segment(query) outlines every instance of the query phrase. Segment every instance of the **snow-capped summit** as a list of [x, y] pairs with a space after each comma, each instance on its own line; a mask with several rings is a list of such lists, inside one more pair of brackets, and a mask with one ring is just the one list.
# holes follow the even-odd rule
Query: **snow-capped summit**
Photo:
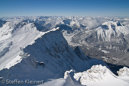
[[118, 70], [120, 71], [117, 71], [117, 72], [119, 76], [118, 78], [125, 81], [125, 82], [129, 83], [129, 68], [125, 67], [122, 68]]
[[[74, 77], [76, 80], [79, 80], [81, 81], [79, 82], [83, 85], [85, 85], [91, 82], [95, 82], [103, 80], [106, 76], [107, 72], [109, 71], [105, 66], [99, 65], [94, 65], [96, 66], [92, 66], [91, 69], [88, 70], [81, 73], [76, 73]], [[81, 79], [79, 79], [79, 78], [80, 78]]]
[[129, 78], [129, 68], [125, 67], [122, 68], [118, 70], [120, 71], [117, 72], [119, 76], [128, 76]]
[[[129, 39], [129, 30], [128, 21], [124, 20], [113, 20], [109, 18], [105, 19], [106, 18], [90, 18], [90, 20], [85, 18], [82, 18], [78, 20], [80, 24], [84, 26], [84, 28], [80, 27], [81, 31], [77, 30], [75, 31], [73, 28], [73, 32], [69, 34], [66, 33], [66, 31], [62, 31], [63, 34], [66, 39], [71, 46], [75, 48], [76, 46], [80, 46], [85, 54], [89, 56], [94, 58], [103, 59], [104, 56], [106, 60], [106, 62], [122, 65], [127, 64], [125, 65], [129, 65], [127, 61], [126, 60], [128, 59], [129, 45], [128, 47]], [[122, 59], [123, 61], [120, 60]], [[92, 25], [93, 24], [95, 25]], [[93, 28], [90, 28], [91, 27]], [[123, 59], [124, 58], [126, 59]], [[116, 61], [113, 61], [114, 60]]]
[[[11, 68], [9, 67], [13, 66], [21, 61], [22, 58], [20, 56], [21, 51], [22, 53], [21, 49], [22, 47], [22, 49], [26, 47], [28, 45], [29, 45], [33, 44], [36, 39], [40, 37], [46, 33], [48, 32], [42, 32], [38, 31], [37, 27], [34, 27], [36, 26], [32, 23], [28, 23], [28, 24], [24, 22], [16, 21], [10, 21], [12, 22], [7, 22], [3, 25], [4, 26], [0, 28], [1, 33], [0, 36], [1, 37], [0, 42], [1, 43], [0, 48], [0, 65], [1, 63], [0, 67], [0, 71], [1, 70], [5, 68]], [[53, 29], [49, 31], [53, 31], [56, 29]]]
[[[12, 26], [14, 25], [15, 28], [12, 27], [11, 29], [9, 38], [5, 39], [1, 41], [1, 52], [4, 54], [1, 54], [0, 63], [0, 77], [2, 77], [5, 79], [15, 79], [13, 78], [22, 79], [32, 79], [39, 80], [44, 79], [42, 80], [46, 81], [49, 79], [59, 78], [63, 77], [63, 73], [67, 70], [73, 69], [77, 71], [83, 71], [89, 68], [94, 64], [101, 64], [106, 65], [103, 61], [95, 59], [90, 59], [82, 60], [81, 58], [87, 57], [83, 54], [81, 53], [76, 54], [73, 50], [68, 44], [58, 27], [45, 32], [41, 31], [38, 30], [34, 23], [16, 22], [15, 24], [13, 21], [13, 24], [11, 23]], [[9, 23], [11, 22], [7, 22], [7, 24], [3, 24], [6, 26], [10, 27]], [[1, 28], [4, 29], [2, 30], [7, 29], [7, 33], [9, 28], [3, 28], [4, 26]], [[81, 49], [78, 50], [81, 51]], [[83, 56], [85, 57], [81, 57], [81, 56]], [[4, 44], [7, 43], [6, 45]]]
[[88, 70], [83, 72], [76, 73], [75, 72], [74, 77], [78, 82], [79, 80], [82, 85], [93, 86], [128, 86], [129, 84], [129, 83], [127, 83], [122, 80], [117, 78], [117, 76], [112, 73], [107, 67], [100, 65], [95, 65], [91, 67], [92, 68]]
[[97, 30], [98, 39], [100, 39], [104, 41], [110, 41], [114, 38], [120, 36], [121, 33], [115, 28], [118, 27], [117, 24], [117, 22], [109, 21], [104, 23], [103, 24], [95, 30]]

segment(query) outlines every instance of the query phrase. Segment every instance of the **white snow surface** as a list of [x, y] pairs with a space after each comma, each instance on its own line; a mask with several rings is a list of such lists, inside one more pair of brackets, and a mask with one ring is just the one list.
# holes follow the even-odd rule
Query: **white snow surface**
[[40, 85], [36, 85], [39, 86], [83, 86], [85, 85], [78, 84], [74, 82], [73, 81], [72, 79], [68, 78], [67, 79], [59, 78], [60, 79], [56, 79], [52, 80]]
[[129, 83], [129, 68], [125, 67], [122, 68], [118, 70], [120, 71], [117, 71], [117, 72], [119, 76], [118, 78], [125, 81], [125, 82]]
[[129, 68], [125, 67], [122, 68], [118, 70], [120, 71], [117, 71], [118, 75], [121, 76], [129, 76]]
[[[22, 56], [21, 58], [20, 53], [22, 53], [22, 49], [26, 47], [28, 45], [32, 45], [36, 39], [40, 37], [46, 33], [50, 32], [49, 31], [47, 32], [41, 32], [37, 30], [33, 23], [26, 24], [22, 27], [17, 28], [16, 25], [20, 22], [16, 21], [11, 21], [13, 22], [8, 22], [5, 24], [4, 25], [1, 29], [0, 27], [0, 30], [2, 34], [0, 34], [0, 51], [1, 53], [4, 52], [6, 53], [0, 58], [0, 70], [2, 70], [4, 68], [8, 68], [8, 69], [12, 66], [13, 66], [18, 63], [22, 60]], [[53, 28], [55, 29], [50, 30], [50, 31], [54, 31], [57, 29]], [[6, 49], [7, 47], [8, 49], [8, 50]], [[16, 30], [15, 28], [16, 26]]]
[[125, 77], [122, 77], [114, 75], [107, 67], [106, 69], [106, 66], [99, 65], [95, 65], [91, 67], [92, 68], [88, 70], [83, 72], [76, 72], [75, 70], [71, 69], [70, 71], [66, 71], [64, 74], [64, 78], [56, 79], [46, 82], [42, 85], [37, 85], [40, 86], [53, 86], [51, 85], [58, 86], [129, 86], [129, 78]]
[[[107, 26], [107, 29], [106, 30], [101, 27], [100, 27], [96, 29], [97, 31], [98, 39], [102, 38], [102, 40], [106, 41], [110, 41], [112, 37], [111, 38], [112, 35], [116, 36], [116, 32], [111, 26], [111, 25], [115, 25], [116, 27], [116, 22], [110, 21], [106, 22], [101, 25], [103, 25]], [[119, 32], [119, 34], [120, 34], [120, 33]]]
[[129, 83], [126, 82], [118, 78], [117, 77], [117, 76], [112, 73], [109, 69], [104, 66], [100, 65], [94, 65], [96, 66], [92, 66], [91, 69], [88, 70], [81, 73], [75, 73], [74, 78], [79, 81], [81, 81], [79, 82], [83, 85], [92, 86], [128, 86], [129, 84]]

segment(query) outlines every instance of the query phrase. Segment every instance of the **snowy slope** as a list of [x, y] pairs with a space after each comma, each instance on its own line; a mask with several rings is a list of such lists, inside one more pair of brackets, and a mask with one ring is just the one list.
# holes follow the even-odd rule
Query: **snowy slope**
[[114, 37], [112, 36], [116, 36], [120, 34], [121, 33], [117, 33], [115, 29], [116, 24], [114, 22], [110, 21], [103, 23], [102, 26], [97, 29], [96, 28], [97, 32], [98, 39], [102, 39], [104, 41], [109, 41]]
[[[5, 54], [1, 55], [0, 62], [1, 66], [0, 64], [0, 70], [4, 68], [11, 68], [9, 67], [13, 66], [21, 61], [22, 58], [19, 56], [22, 51], [22, 49], [26, 47], [26, 46], [34, 43], [34, 39], [35, 40], [42, 35], [46, 33], [40, 32], [38, 31], [36, 27], [35, 27], [33, 23], [25, 24], [27, 23], [21, 22], [20, 23], [16, 21], [14, 22], [7, 22], [6, 25], [5, 23], [1, 29], [0, 27], [1, 33], [2, 31], [0, 43], [1, 43], [1, 50], [0, 52]], [[52, 32], [54, 30], [53, 28]]]
[[[61, 78], [63, 77], [63, 73], [67, 70], [73, 69], [77, 71], [83, 71], [89, 69], [92, 65], [101, 64], [106, 65], [103, 61], [95, 59], [89, 59], [83, 60], [82, 58], [86, 57], [82, 52], [77, 54], [73, 51], [73, 49], [69, 46], [67, 42], [58, 28], [55, 29], [55, 28], [46, 32], [42, 32], [37, 29], [33, 23], [18, 22], [14, 23], [14, 26], [13, 26], [12, 21], [8, 23], [12, 25], [5, 24], [6, 26], [11, 27], [9, 26], [16, 27], [11, 29], [9, 38], [5, 39], [0, 43], [4, 44], [5, 42], [10, 43], [12, 44], [4, 46], [4, 48], [6, 48], [8, 47], [8, 50], [6, 50], [5, 54], [2, 55], [0, 59], [1, 64], [0, 65], [1, 70], [0, 73], [0, 77], [2, 77], [5, 79], [14, 79], [16, 78], [22, 80], [28, 79], [37, 80], [42, 80], [45, 82], [49, 80], [50, 79], [56, 79]], [[6, 29], [7, 29], [7, 33], [8, 32], [8, 28], [3, 28]], [[4, 52], [4, 49], [0, 52]], [[80, 48], [79, 51], [81, 51]]]
[[123, 80], [129, 83], [129, 68], [125, 67], [122, 68], [118, 70], [120, 71], [117, 71], [117, 72], [119, 76], [118, 78]]
[[129, 84], [129, 78], [126, 77], [128, 76], [123, 77], [114, 75], [109, 69], [104, 66], [100, 65], [95, 65], [91, 67], [92, 68], [88, 70], [83, 72], [76, 72], [75, 70], [71, 69], [70, 71], [66, 71], [64, 74], [64, 78], [55, 79], [44, 83], [44, 84], [38, 86], [52, 86], [50, 85], [59, 86], [128, 86]]
[[119, 76], [129, 76], [129, 68], [125, 67], [118, 70], [120, 71], [117, 72]]
[[94, 65], [96, 66], [92, 66], [92, 68], [88, 70], [81, 73], [75, 73], [74, 79], [75, 78], [77, 80], [79, 80], [82, 85], [93, 86], [128, 86], [129, 84], [129, 83], [127, 83], [122, 80], [117, 78], [118, 77], [114, 75], [109, 69], [104, 66], [98, 65]]
[[119, 26], [118, 22], [109, 21], [104, 23], [100, 26], [102, 27], [99, 27], [95, 30], [97, 31], [98, 39], [100, 39], [100, 38], [104, 41], [110, 41], [113, 39], [111, 38], [118, 37], [122, 34], [126, 35], [129, 34], [129, 27], [127, 26], [123, 26], [120, 24]]
[[69, 70], [71, 71], [66, 71], [64, 74], [64, 78], [55, 79], [47, 82], [43, 84], [37, 86], [53, 86], [51, 85], [56, 86], [85, 86], [83, 85], [82, 85], [78, 82], [74, 80], [72, 74], [76, 71], [73, 70]]
[[[16, 55], [18, 54], [21, 59], [22, 60], [17, 63], [16, 62], [14, 66], [11, 65], [9, 69], [5, 69], [1, 71], [0, 72], [0, 76], [4, 77], [4, 79], [15, 79], [15, 78], [24, 80], [25, 79], [29, 79], [42, 80], [46, 81], [46, 80], [55, 78], [63, 76], [61, 75], [66, 69], [73, 68], [76, 66], [72, 67], [76, 58], [79, 59], [76, 55], [68, 45], [64, 38], [59, 30], [53, 29], [52, 31], [46, 32], [40, 37], [36, 40], [34, 42], [34, 37], [32, 42], [26, 42], [29, 43], [30, 44], [22, 48], [20, 54], [16, 52], [15, 51], [14, 56], [16, 53]], [[4, 67], [4, 65], [1, 65], [1, 67]], [[13, 61], [15, 61], [14, 59], [12, 58]], [[15, 57], [18, 59], [20, 58]], [[40, 35], [39, 32], [38, 35]], [[24, 40], [26, 39], [25, 37]], [[15, 47], [14, 50], [16, 49]], [[7, 72], [6, 74], [4, 73]], [[22, 29], [21, 27], [20, 29]], [[32, 29], [34, 29], [33, 27]], [[27, 41], [23, 41], [25, 42]], [[7, 58], [6, 60], [8, 60]], [[12, 63], [14, 64], [14, 62]], [[55, 30], [57, 31], [54, 31]]]

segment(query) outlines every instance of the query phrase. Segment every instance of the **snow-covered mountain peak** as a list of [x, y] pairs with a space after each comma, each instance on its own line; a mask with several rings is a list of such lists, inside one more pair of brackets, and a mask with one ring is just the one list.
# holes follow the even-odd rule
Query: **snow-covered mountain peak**
[[77, 79], [78, 81], [80, 76], [80, 82], [82, 85], [86, 85], [87, 83], [100, 81], [104, 79], [106, 76], [109, 70], [104, 66], [100, 65], [95, 65], [91, 67], [92, 68], [88, 70], [81, 73], [75, 73], [74, 79], [75, 77], [76, 81]]
[[73, 20], [70, 22], [70, 26], [72, 26], [77, 25], [75, 26], [80, 27], [80, 24], [77, 20]]
[[0, 41], [5, 40], [11, 37], [12, 36], [12, 32], [16, 26], [19, 22], [14, 21], [12, 22], [6, 22], [6, 23], [1, 26], [3, 27], [0, 27], [0, 33], [1, 31], [0, 36]]
[[125, 67], [122, 68], [118, 70], [120, 71], [117, 72], [119, 76], [128, 76], [129, 78], [129, 68]]
[[20, 62], [22, 59], [20, 55], [20, 53], [22, 53], [21, 49], [25, 48], [26, 46], [31, 45], [35, 42], [36, 39], [47, 33], [53, 31], [57, 31], [55, 30], [60, 29], [58, 27], [50, 30], [50, 31], [45, 32], [41, 32], [37, 30], [37, 27], [35, 27], [34, 23], [28, 23], [28, 24], [24, 22], [16, 21], [10, 21], [12, 22], [7, 22], [3, 25], [4, 26], [0, 28], [1, 33], [0, 36], [1, 37], [0, 42], [1, 43], [0, 48], [1, 48], [0, 51], [0, 65], [1, 63], [0, 68], [1, 71], [4, 68], [9, 68]]
[[95, 72], [93, 73], [97, 72], [100, 72], [104, 74], [105, 74], [107, 70], [108, 70], [106, 66], [99, 65], [95, 65], [93, 66], [92, 66], [90, 70], [86, 71], [89, 72], [90, 73], [91, 72]]
[[[13, 34], [9, 40], [8, 38], [8, 43], [11, 43], [3, 47], [4, 43], [7, 43], [7, 41], [1, 42], [3, 43], [2, 47], [4, 48], [0, 51], [5, 54], [3, 54], [1, 55], [0, 62], [0, 67], [1, 71], [0, 72], [0, 76], [5, 78], [6, 79], [15, 79], [13, 78], [22, 79], [29, 79], [42, 80], [46, 81], [49, 79], [63, 77], [64, 72], [67, 70], [73, 69], [77, 71], [83, 71], [89, 68], [94, 64], [102, 64], [106, 65], [104, 62], [96, 59], [91, 59], [85, 60], [79, 59], [82, 57], [78, 57], [78, 56], [68, 44], [58, 27], [45, 32], [40, 31], [35, 27], [34, 23], [27, 23], [27, 24], [20, 28], [16, 28], [12, 34]], [[67, 78], [68, 81], [71, 78]], [[6, 74], [4, 73], [7, 72]]]
[[112, 25], [113, 25], [117, 26], [117, 22], [112, 21], [109, 21], [102, 23], [102, 25], [106, 25], [110, 27]]
[[100, 40], [107, 41], [111, 41], [112, 39], [120, 36], [121, 34], [121, 33], [118, 29], [117, 31], [117, 27], [120, 27], [118, 26], [117, 26], [117, 22], [109, 21], [104, 23], [102, 25], [96, 29], [99, 41]]
[[74, 77], [78, 82], [79, 80], [82, 85], [93, 86], [128, 86], [129, 84], [117, 78], [117, 76], [112, 73], [106, 66], [99, 65], [95, 65], [91, 67], [92, 68], [88, 70], [83, 72], [76, 73], [75, 72]]

